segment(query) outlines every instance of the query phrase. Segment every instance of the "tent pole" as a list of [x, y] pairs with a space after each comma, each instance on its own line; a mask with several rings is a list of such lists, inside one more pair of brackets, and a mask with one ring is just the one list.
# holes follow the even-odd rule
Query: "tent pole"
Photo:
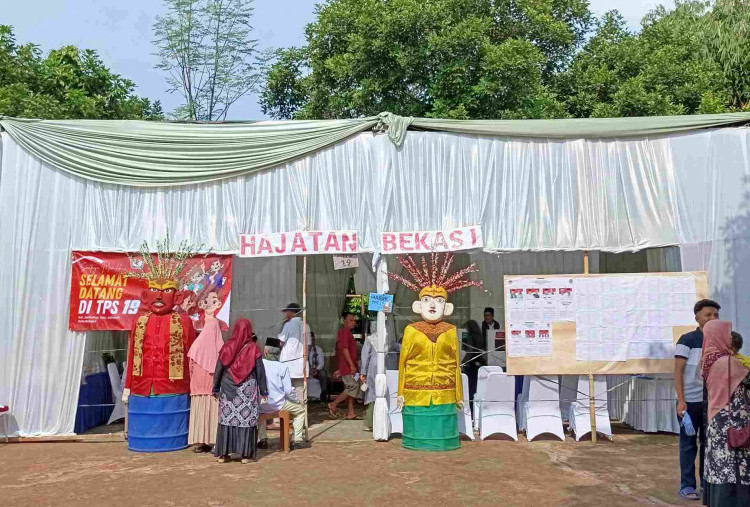
[[305, 441], [308, 441], [308, 417], [307, 394], [307, 350], [308, 352], [307, 330], [307, 256], [303, 256], [303, 270], [302, 293], [303, 330], [303, 386], [304, 400], [299, 400], [304, 403], [305, 412], [304, 419], [304, 425]]
[[[589, 396], [590, 414], [591, 436], [591, 440], [594, 444], [597, 442], [595, 397], [594, 380], [593, 372], [588, 375], [589, 383]], [[583, 272], [585, 275], [589, 275], [589, 252], [584, 250], [583, 267]]]

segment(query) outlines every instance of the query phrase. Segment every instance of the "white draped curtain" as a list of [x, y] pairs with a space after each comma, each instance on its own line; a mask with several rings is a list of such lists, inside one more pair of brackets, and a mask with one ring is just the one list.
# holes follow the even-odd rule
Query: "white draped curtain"
[[[135, 250], [144, 239], [153, 242], [169, 229], [174, 238], [207, 243], [217, 252], [236, 252], [239, 233], [277, 232], [304, 229], [352, 229], [358, 232], [361, 250], [375, 251], [380, 230], [430, 230], [477, 224], [481, 225], [487, 251], [591, 251], [624, 252], [679, 244], [682, 270], [708, 269], [711, 294], [723, 304], [723, 316], [734, 321], [740, 332], [749, 331], [750, 297], [745, 289], [750, 276], [745, 259], [750, 241], [748, 133], [745, 128], [723, 128], [660, 136], [616, 139], [524, 139], [412, 131], [397, 150], [386, 136], [364, 133], [276, 169], [220, 182], [175, 188], [135, 188], [85, 181], [39, 163], [3, 133], [0, 172], [0, 249], [6, 258], [0, 267], [0, 285], [8, 294], [0, 312], [6, 331], [0, 336], [0, 402], [11, 405], [10, 431], [25, 435], [60, 434], [72, 431], [86, 335], [67, 331], [71, 249]], [[547, 272], [570, 271], [565, 260], [538, 267]], [[261, 307], [272, 307], [289, 295], [280, 291]], [[263, 274], [246, 284], [266, 292]], [[491, 289], [492, 296], [476, 296], [494, 304], [500, 292]], [[256, 301], [241, 302], [237, 308], [256, 308]]]

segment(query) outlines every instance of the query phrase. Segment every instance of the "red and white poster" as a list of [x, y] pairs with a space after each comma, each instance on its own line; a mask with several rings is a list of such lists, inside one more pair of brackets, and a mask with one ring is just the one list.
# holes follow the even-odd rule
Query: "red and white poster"
[[293, 255], [331, 254], [335, 255], [358, 254], [357, 232], [353, 231], [298, 231], [291, 232], [264, 234], [240, 234], [240, 257], [263, 257]]
[[[72, 251], [72, 277], [69, 316], [69, 329], [77, 331], [96, 330], [130, 330], [141, 313], [141, 293], [148, 288], [146, 280], [125, 277], [126, 274], [137, 271], [138, 266], [132, 266], [127, 253]], [[182, 288], [184, 299], [177, 311], [187, 313], [193, 321], [197, 329], [202, 329], [206, 313], [215, 315], [226, 331], [229, 320], [230, 298], [232, 279], [232, 257], [228, 255], [197, 256], [190, 259], [182, 273]], [[135, 255], [133, 259], [138, 260], [141, 255]]]
[[435, 231], [384, 232], [381, 233], [381, 253], [386, 254], [448, 252], [480, 248], [484, 246], [481, 228], [477, 226], [466, 227]]

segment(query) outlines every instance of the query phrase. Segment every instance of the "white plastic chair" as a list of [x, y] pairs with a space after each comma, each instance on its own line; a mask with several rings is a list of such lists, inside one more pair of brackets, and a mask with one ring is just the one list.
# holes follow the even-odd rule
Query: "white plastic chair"
[[504, 434], [511, 437], [514, 441], [518, 440], [516, 424], [516, 415], [514, 407], [515, 385], [515, 377], [502, 373], [493, 372], [487, 378], [485, 396], [479, 407], [479, 415], [480, 439], [483, 440], [492, 435], [498, 433]]
[[473, 404], [474, 418], [474, 429], [479, 432], [479, 409], [478, 409], [480, 400], [483, 398], [486, 388], [487, 379], [490, 373], [499, 372], [504, 372], [503, 368], [499, 366], [481, 366], [478, 371], [477, 390], [474, 396]]
[[[590, 402], [588, 394], [589, 390], [589, 382], [587, 376], [579, 376], [577, 387], [577, 400], [571, 404], [569, 418], [571, 431], [574, 433], [576, 441], [580, 441], [585, 435], [591, 433]], [[594, 394], [596, 429], [597, 434], [603, 435], [612, 440], [613, 436], [609, 416], [607, 394], [607, 386], [606, 377], [602, 376], [594, 376]]]
[[525, 424], [527, 440], [531, 441], [541, 434], [548, 433], [556, 436], [564, 441], [564, 436], [559, 397], [559, 384], [555, 381], [534, 376], [529, 379], [528, 396], [525, 412]]
[[391, 434], [397, 433], [400, 434], [403, 432], [403, 426], [401, 410], [397, 406], [398, 374], [398, 370], [386, 370], [387, 388], [388, 410], [391, 428]]
[[120, 376], [115, 363], [109, 363], [107, 366], [108, 373], [115, 404], [114, 408], [107, 423], [110, 424], [116, 420], [125, 418], [125, 413], [126, 411], [124, 403], [122, 401], [122, 395], [123, 391], [120, 382]]
[[467, 436], [472, 440], [475, 440], [474, 432], [472, 430], [471, 408], [468, 402], [469, 398], [469, 393], [468, 378], [466, 374], [462, 374], [462, 386], [464, 403], [463, 410], [463, 414], [458, 415], [458, 424], [459, 434], [463, 434]]

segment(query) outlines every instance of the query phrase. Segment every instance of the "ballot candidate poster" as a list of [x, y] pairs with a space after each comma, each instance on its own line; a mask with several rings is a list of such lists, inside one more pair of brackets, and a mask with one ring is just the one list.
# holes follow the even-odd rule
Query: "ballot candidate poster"
[[[125, 276], [138, 270], [140, 266], [132, 265], [127, 253], [80, 251], [72, 251], [72, 273], [69, 314], [69, 329], [76, 331], [101, 330], [131, 330], [136, 320], [144, 311], [141, 307], [141, 293], [148, 288], [146, 280]], [[197, 330], [202, 329], [206, 315], [212, 315], [218, 319], [223, 330], [228, 330], [230, 298], [232, 279], [232, 256], [208, 254], [196, 256], [190, 259], [182, 273], [181, 290], [184, 297], [183, 302], [174, 308], [179, 312], [189, 315]], [[138, 263], [141, 255], [135, 255], [132, 262]]]

